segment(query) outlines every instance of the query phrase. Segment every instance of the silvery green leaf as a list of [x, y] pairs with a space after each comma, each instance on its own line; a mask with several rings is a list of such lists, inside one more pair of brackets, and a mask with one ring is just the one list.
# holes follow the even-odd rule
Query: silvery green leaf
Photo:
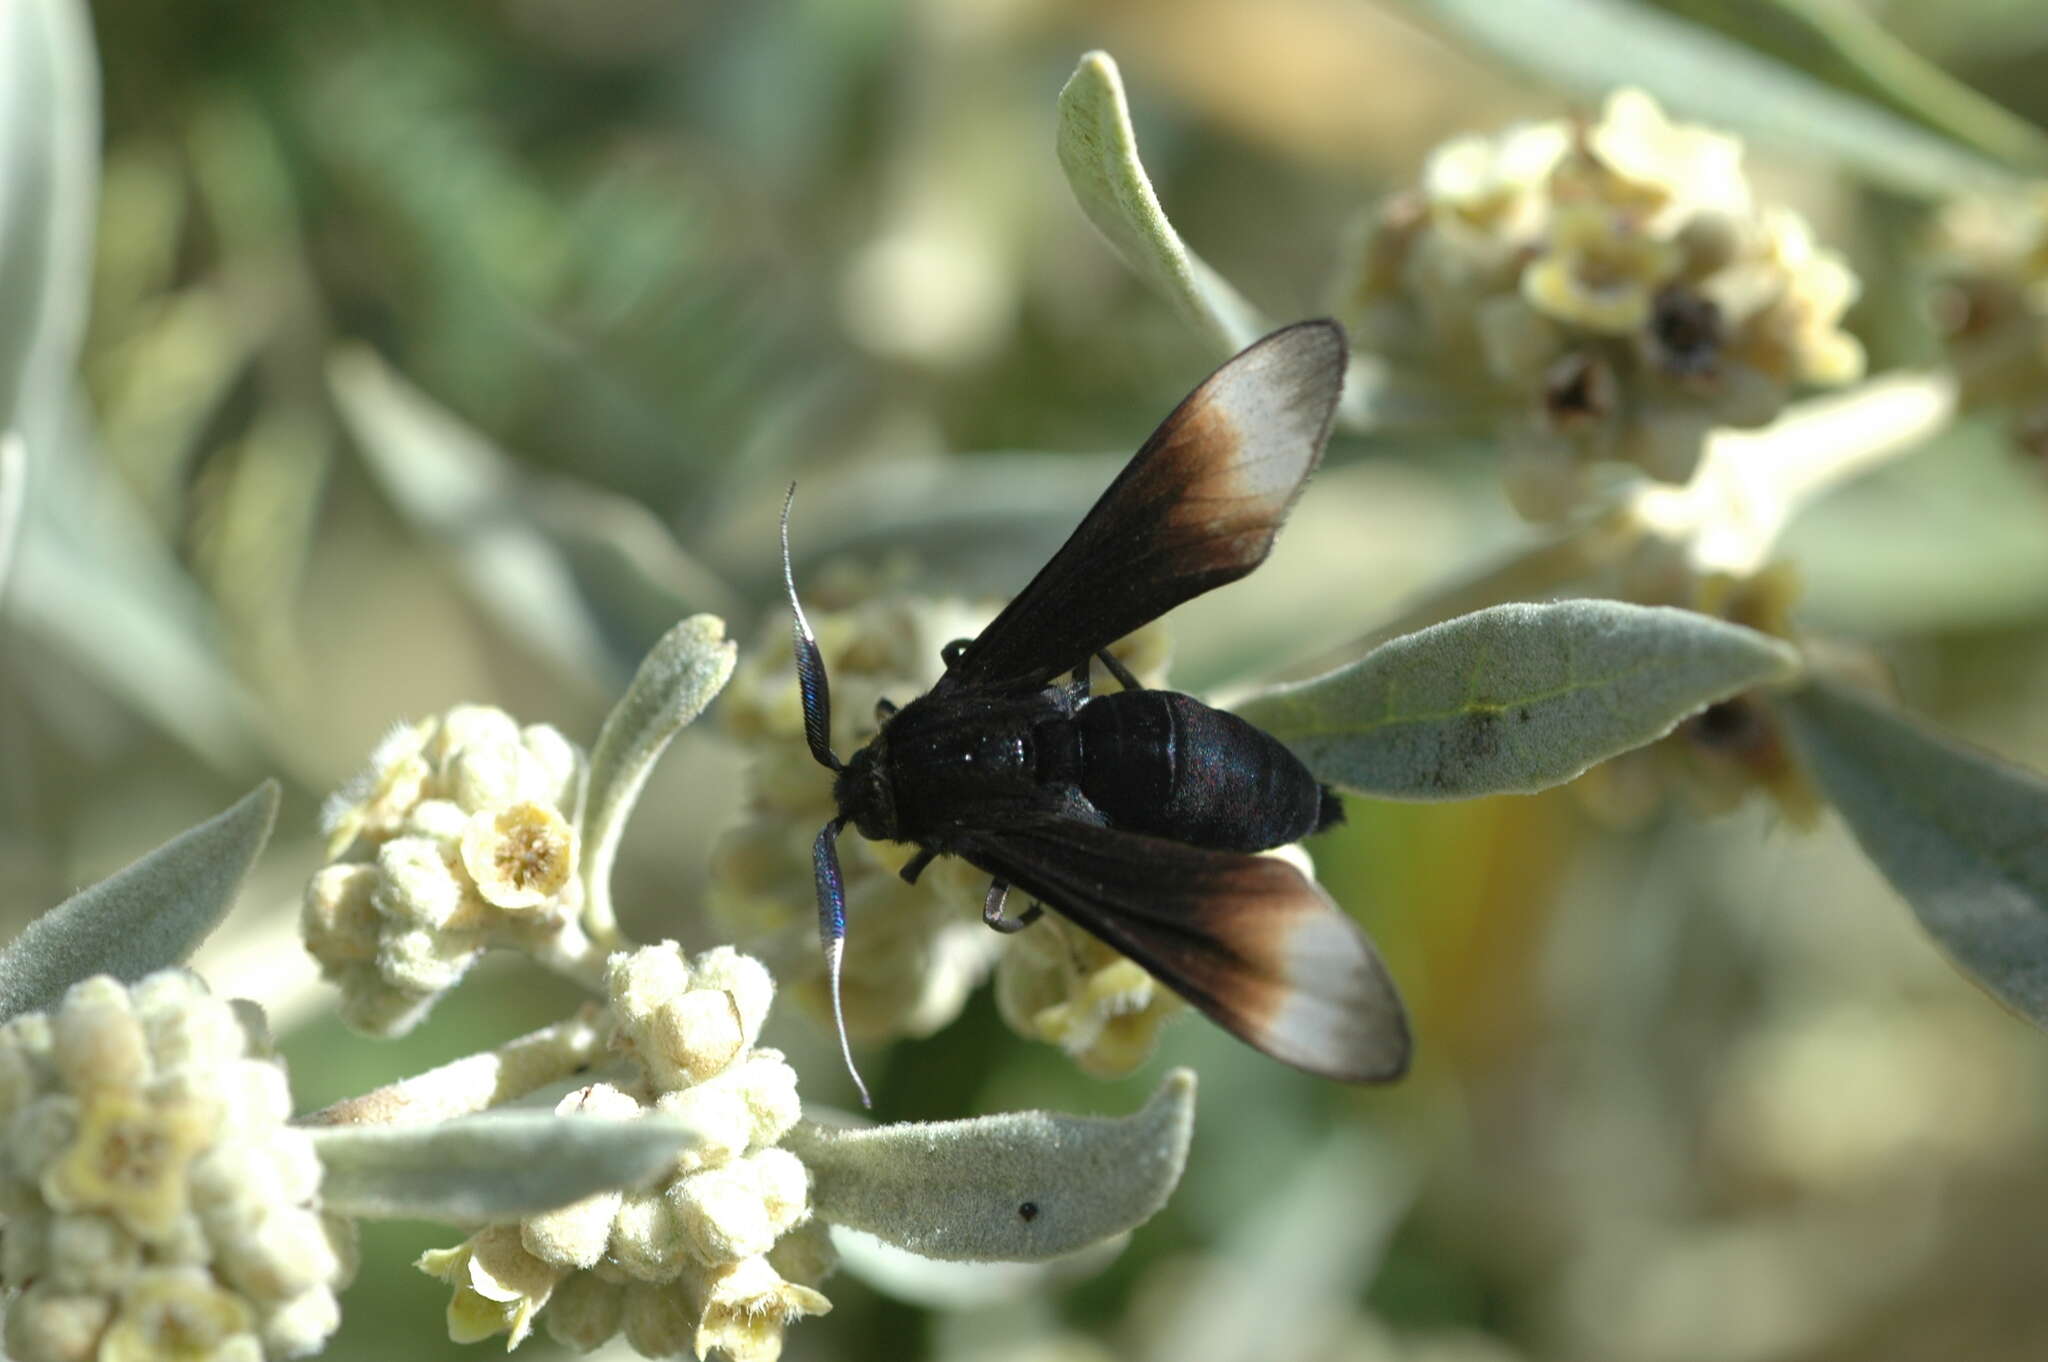
[[1211, 339], [1220, 357], [1238, 351], [1269, 329], [1253, 307], [1209, 266], [1186, 247], [1164, 213], [1139, 156], [1129, 108], [1115, 60], [1103, 51], [1086, 53], [1059, 95], [1057, 155], [1082, 211], [1131, 267], [1159, 290]]
[[1062, 1256], [1132, 1229], [1157, 1213], [1179, 1181], [1192, 1131], [1195, 1079], [1191, 1070], [1174, 1070], [1143, 1109], [1129, 1117], [1108, 1120], [1029, 1111], [943, 1123], [909, 1123], [846, 1131], [801, 1122], [783, 1141], [812, 1170], [814, 1211], [828, 1223], [853, 1228], [925, 1257], [951, 1261], [1035, 1262]]
[[1237, 711], [1287, 744], [1320, 779], [1355, 792], [1387, 798], [1433, 800], [1540, 791], [1573, 778], [1597, 763], [1665, 735], [1689, 714], [1753, 686], [1790, 680], [1799, 669], [1797, 653], [1764, 634], [1689, 611], [1600, 600], [1573, 600], [1543, 604], [1506, 604], [1469, 614], [1388, 642], [1349, 667], [1256, 697]]
[[1989, 992], [2040, 1026], [2048, 1027], [2048, 783], [2048, 779], [1937, 735], [1872, 698], [1832, 683], [1815, 681], [1783, 702], [1797, 743], [1826, 795], [1841, 812], [1863, 850], [1882, 871], [1945, 953]]
[[113, 695], [226, 774], [279, 764], [264, 759], [258, 741], [265, 728], [259, 707], [221, 657], [211, 630], [210, 607], [120, 480], [98, 457], [80, 411], [66, 403], [47, 413], [47, 424], [24, 431], [33, 464], [10, 591], [10, 611], [41, 644], [62, 653]]
[[645, 657], [625, 694], [606, 719], [592, 752], [583, 821], [585, 852], [583, 871], [588, 897], [587, 918], [593, 935], [610, 931], [612, 923], [609, 887], [610, 873], [625, 822], [656, 760], [681, 729], [693, 721], [724, 687], [736, 664], [736, 645], [725, 637], [723, 620], [711, 615], [696, 615], [672, 627]]
[[430, 1219], [465, 1224], [512, 1219], [563, 1206], [599, 1191], [639, 1184], [664, 1172], [699, 1138], [694, 1127], [679, 1119], [660, 1115], [623, 1120], [519, 1112], [486, 1114], [435, 1124], [403, 1126], [321, 1126], [308, 1128], [325, 1171], [320, 1195], [325, 1209], [353, 1217]]
[[25, 448], [18, 433], [9, 431], [0, 436], [0, 596], [4, 596], [6, 580], [13, 558], [15, 539], [19, 524], [25, 490], [26, 462]]
[[1597, 98], [1622, 85], [1643, 87], [1680, 115], [1712, 122], [1797, 152], [1823, 155], [1896, 190], [1932, 198], [1997, 187], [2010, 181], [2000, 169], [1975, 153], [1863, 99], [1832, 88], [1811, 76], [1689, 21], [1625, 0], [1416, 0], [1419, 8], [1510, 64], [1542, 76], [1583, 97]]
[[473, 597], [506, 630], [574, 678], [610, 686], [609, 648], [565, 561], [520, 506], [516, 471], [500, 450], [395, 373], [367, 348], [351, 347], [339, 351], [329, 360], [328, 379], [344, 418], [379, 481], [403, 513], [452, 553]]
[[0, 429], [27, 429], [29, 406], [66, 401], [86, 311], [99, 162], [98, 74], [85, 7], [74, 0], [16, 0], [0, 7]]
[[278, 785], [268, 780], [226, 811], [176, 837], [110, 877], [82, 891], [35, 920], [0, 955], [0, 1018], [54, 1004], [72, 983], [102, 972], [129, 983], [157, 970], [180, 964], [227, 912], [244, 877], [269, 837], [279, 798]]
[[842, 1268], [891, 1298], [932, 1309], [952, 1311], [983, 1309], [1022, 1299], [1039, 1298], [1065, 1284], [1096, 1275], [1114, 1261], [1128, 1245], [1129, 1234], [1114, 1236], [1067, 1255], [1040, 1262], [985, 1261], [949, 1261], [924, 1257], [891, 1245], [872, 1235], [842, 1226], [833, 1226], [830, 1234]]

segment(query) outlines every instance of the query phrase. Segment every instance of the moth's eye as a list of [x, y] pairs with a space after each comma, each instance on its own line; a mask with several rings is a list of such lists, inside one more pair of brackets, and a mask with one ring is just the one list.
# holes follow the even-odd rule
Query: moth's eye
[[877, 699], [874, 712], [877, 725], [884, 723], [896, 713], [898, 707], [885, 697]]
[[1020, 1204], [1018, 1211], [1021, 1219], [1027, 1222], [1033, 1221], [1039, 1213], [1039, 1207], [1035, 1202], [1027, 1201]]

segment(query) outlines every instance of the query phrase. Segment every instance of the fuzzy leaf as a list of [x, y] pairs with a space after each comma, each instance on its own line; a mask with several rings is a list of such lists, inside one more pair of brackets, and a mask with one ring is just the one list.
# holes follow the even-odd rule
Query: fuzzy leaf
[[736, 664], [736, 645], [725, 637], [723, 620], [711, 615], [696, 615], [671, 628], [643, 660], [627, 691], [603, 724], [592, 754], [583, 824], [586, 849], [584, 872], [594, 930], [610, 927], [611, 916], [609, 897], [610, 872], [625, 822], [656, 760], [681, 729], [693, 721], [724, 687]]
[[1583, 97], [1599, 98], [1618, 86], [1642, 86], [1675, 111], [1793, 149], [1839, 161], [1875, 182], [1930, 199], [2009, 183], [1997, 166], [1954, 142], [1699, 25], [1626, 0], [1414, 0], [1420, 9], [1516, 67], [1536, 73]]
[[516, 472], [503, 452], [399, 376], [365, 347], [338, 351], [329, 363], [329, 382], [343, 416], [377, 478], [399, 509], [426, 533], [450, 549], [472, 596], [507, 631], [574, 678], [608, 685], [609, 648], [564, 559], [519, 506]]
[[325, 1170], [320, 1197], [328, 1210], [354, 1217], [432, 1219], [463, 1225], [521, 1217], [565, 1205], [602, 1190], [639, 1184], [671, 1167], [678, 1154], [698, 1141], [695, 1129], [687, 1122], [664, 1116], [617, 1120], [507, 1111], [434, 1124], [406, 1126], [326, 1126], [309, 1128]]
[[1179, 1181], [1192, 1131], [1195, 1079], [1191, 1070], [1174, 1070], [1144, 1108], [1128, 1118], [1084, 1118], [1040, 1112], [1021, 1112], [960, 1121], [841, 1130], [801, 1122], [783, 1141], [813, 1171], [813, 1205], [821, 1219], [867, 1233], [924, 1257], [950, 1261], [1038, 1262], [1070, 1253], [1135, 1228], [1159, 1210]]
[[98, 78], [87, 8], [74, 0], [15, 0], [0, 7], [0, 429], [35, 429], [31, 408], [67, 402], [86, 310], [97, 193], [100, 136]]
[[54, 1004], [72, 983], [102, 972], [128, 983], [182, 962], [227, 912], [245, 875], [268, 839], [280, 797], [277, 783], [266, 781], [228, 810], [178, 836], [112, 876], [84, 890], [32, 922], [0, 955], [0, 1018]]
[[1057, 156], [1082, 210], [1129, 266], [1170, 299], [1211, 338], [1220, 355], [1237, 352], [1269, 329], [1253, 307], [1182, 242], [1160, 205], [1138, 153], [1129, 107], [1115, 61], [1104, 51], [1087, 53], [1059, 95]]
[[13, 557], [14, 545], [24, 498], [26, 471], [25, 449], [19, 435], [11, 430], [0, 437], [0, 595], [4, 595], [6, 581]]
[[2048, 794], [2048, 779], [1937, 735], [1872, 699], [1836, 685], [1814, 682], [1783, 703], [1797, 743], [1825, 793], [1841, 812], [1861, 847], [1911, 907], [1922, 926], [1952, 960], [1998, 999], [2048, 1029]]
[[1349, 667], [1254, 698], [1237, 711], [1287, 744], [1321, 780], [1377, 797], [1432, 800], [1537, 792], [1573, 778], [1594, 764], [1661, 737], [1689, 714], [1755, 685], [1787, 681], [1799, 670], [1794, 650], [1763, 634], [1689, 611], [1600, 600], [1575, 600], [1543, 604], [1507, 604], [1481, 610], [1388, 642]]

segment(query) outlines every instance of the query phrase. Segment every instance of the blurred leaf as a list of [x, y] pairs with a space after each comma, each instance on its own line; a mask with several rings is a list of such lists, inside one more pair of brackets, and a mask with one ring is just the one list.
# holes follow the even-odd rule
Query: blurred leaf
[[1555, 82], [1583, 98], [1598, 98], [1623, 85], [1644, 87], [1672, 109], [1798, 151], [1838, 160], [1873, 181], [1929, 199], [2009, 184], [2009, 177], [1973, 151], [1693, 23], [1623, 0], [1414, 0], [1418, 7], [1506, 62]]
[[659, 641], [642, 662], [627, 691], [605, 720], [592, 753], [582, 824], [585, 847], [583, 874], [588, 896], [587, 918], [592, 935], [603, 937], [615, 927], [610, 898], [610, 872], [625, 822], [655, 762], [676, 734], [698, 716], [728, 682], [736, 662], [736, 645], [725, 637], [724, 622], [713, 615], [697, 615], [676, 625]]
[[366, 348], [350, 347], [333, 354], [328, 375], [340, 409], [366, 459], [399, 509], [434, 541], [450, 549], [473, 598], [508, 632], [575, 679], [608, 687], [613, 679], [612, 654], [563, 557], [521, 506], [516, 468], [500, 450], [408, 383]]
[[1319, 1304], [1342, 1297], [1374, 1277], [1394, 1231], [1414, 1201], [1417, 1171], [1389, 1146], [1358, 1130], [1341, 1126], [1326, 1136], [1312, 1154], [1270, 1171], [1266, 1192], [1249, 1214], [1232, 1226], [1230, 1239], [1188, 1267], [1176, 1308], [1163, 1314], [1142, 1356], [1149, 1362], [1225, 1362], [1254, 1357], [1303, 1358], [1320, 1354], [1329, 1329]]
[[2013, 456], [2008, 428], [1995, 414], [1984, 413], [1962, 422], [1922, 457], [1905, 459], [1819, 500], [1789, 526], [1780, 551], [1798, 563], [1805, 590], [1805, 616], [1827, 630], [1862, 636], [2027, 627], [2048, 614], [2048, 503], [2038, 465]]
[[1178, 306], [1213, 341], [1219, 357], [1239, 351], [1270, 329], [1252, 306], [1183, 243], [1165, 215], [1139, 157], [1128, 104], [1115, 61], [1104, 51], [1086, 53], [1059, 96], [1058, 158], [1083, 212], [1131, 267]]
[[35, 920], [0, 955], [0, 1018], [54, 1004], [72, 983], [101, 972], [128, 983], [183, 961], [229, 910], [244, 877], [269, 837], [279, 798], [278, 785], [267, 781], [224, 813], [179, 835], [114, 875], [82, 891]]
[[1144, 1108], [1126, 1119], [1084, 1118], [1040, 1112], [1021, 1112], [952, 1122], [899, 1124], [844, 1131], [803, 1121], [783, 1141], [813, 1173], [813, 1206], [820, 1219], [868, 1233], [897, 1248], [944, 1261], [1036, 1262], [1068, 1254], [1132, 1229], [1158, 1212], [1179, 1181], [1192, 1132], [1195, 1080], [1192, 1070], [1175, 1069]]
[[1818, 680], [1783, 702], [1799, 747], [1861, 846], [1910, 906], [1923, 927], [1956, 964], [1999, 999], [2040, 1026], [2048, 1027], [2048, 802], [2048, 779], [1933, 733], [1870, 697]]
[[19, 435], [11, 430], [0, 436], [0, 598], [4, 598], [5, 585], [12, 562], [15, 542], [25, 491], [26, 461], [25, 449]]
[[0, 7], [0, 429], [25, 430], [33, 444], [40, 431], [23, 412], [32, 404], [52, 405], [66, 400], [86, 313], [99, 159], [98, 77], [86, 9], [72, 0], [16, 0]]
[[698, 1142], [695, 1127], [679, 1119], [659, 1115], [623, 1120], [508, 1111], [440, 1123], [408, 1126], [318, 1126], [309, 1128], [324, 1169], [320, 1196], [326, 1210], [350, 1217], [432, 1219], [464, 1225], [518, 1218], [569, 1204], [595, 1192], [639, 1184], [671, 1168], [678, 1154]]
[[[79, 410], [62, 403], [39, 448], [32, 433], [29, 446], [38, 459], [37, 476], [30, 480], [12, 589], [12, 610], [23, 623], [68, 654], [103, 687], [225, 773], [263, 765], [252, 737], [267, 732], [261, 710], [223, 661], [214, 643], [207, 603], [136, 506], [132, 496], [96, 456]], [[292, 764], [297, 754], [280, 751], [269, 764]]]
[[1790, 647], [1766, 635], [1689, 611], [1600, 600], [1575, 600], [1544, 604], [1507, 604], [1469, 614], [1387, 643], [1348, 668], [1254, 698], [1237, 711], [1294, 750], [1319, 778], [1352, 791], [1391, 799], [1460, 799], [1499, 793], [1533, 793], [1573, 778], [1596, 763], [1664, 736], [1688, 715], [1751, 686], [1788, 680], [1798, 672], [1798, 657]]
[[1770, 0], [1775, 8], [1819, 41], [1861, 78], [1872, 92], [1923, 123], [2009, 166], [2037, 174], [2048, 168], [2048, 134], [1942, 69], [1887, 30], [1867, 8], [1850, 0]]

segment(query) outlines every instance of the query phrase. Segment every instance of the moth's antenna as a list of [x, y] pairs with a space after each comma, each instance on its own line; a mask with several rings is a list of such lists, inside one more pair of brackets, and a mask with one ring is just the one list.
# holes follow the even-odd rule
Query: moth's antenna
[[815, 761], [836, 772], [842, 769], [842, 764], [830, 748], [830, 708], [829, 681], [815, 638], [800, 604], [794, 583], [789, 542], [789, 518], [796, 487], [792, 481], [786, 498], [781, 519], [781, 542], [784, 577], [793, 616], [793, 645], [802, 701], [806, 740]]
[[841, 968], [846, 927], [844, 892], [836, 850], [836, 838], [847, 820], [842, 816], [826, 824], [815, 841], [813, 849], [814, 872], [819, 910], [820, 935], [828, 972], [830, 999], [843, 1058], [865, 1108], [872, 1108], [872, 1100], [854, 1062], [844, 1021], [841, 994]]

